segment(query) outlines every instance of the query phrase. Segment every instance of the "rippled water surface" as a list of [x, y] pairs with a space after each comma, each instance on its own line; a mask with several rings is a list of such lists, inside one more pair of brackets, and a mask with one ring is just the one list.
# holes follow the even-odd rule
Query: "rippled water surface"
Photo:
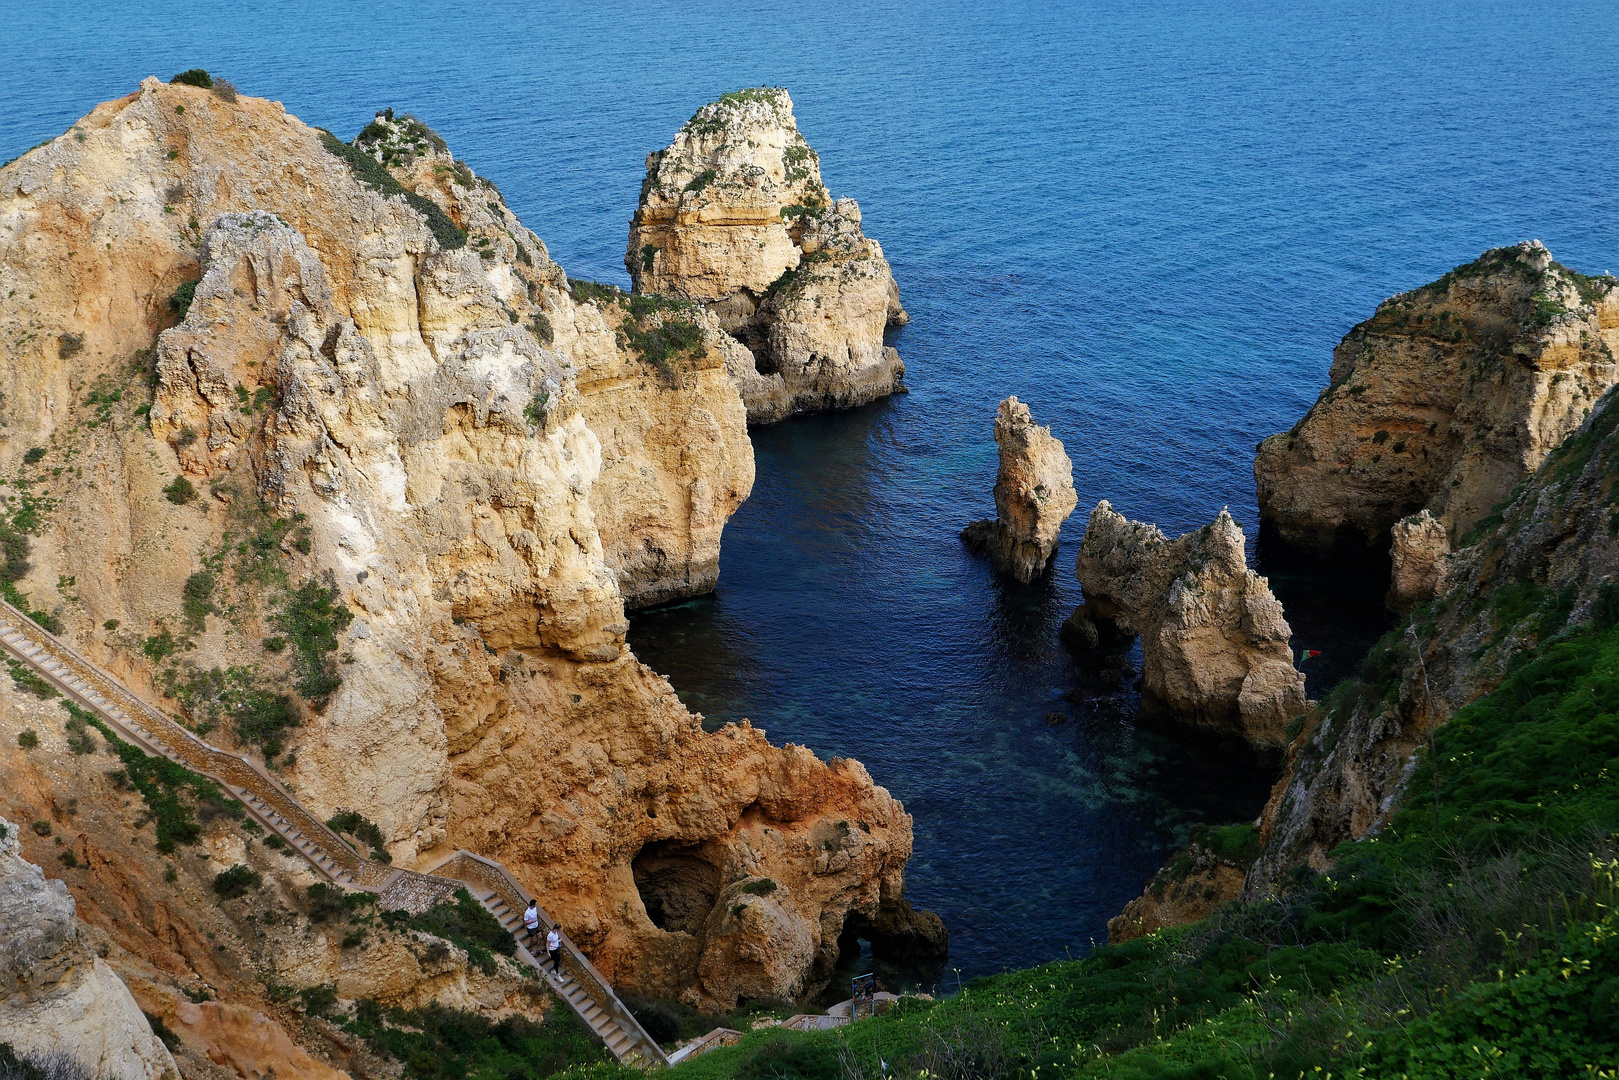
[[[98, 101], [132, 91], [140, 77], [201, 65], [346, 136], [385, 104], [420, 114], [501, 190], [572, 275], [617, 281], [644, 160], [705, 100], [742, 84], [786, 84], [834, 195], [856, 197], [891, 260], [914, 324], [895, 335], [914, 393], [852, 412], [757, 430], [758, 486], [726, 532], [720, 589], [713, 598], [635, 617], [631, 641], [712, 723], [747, 716], [776, 738], [859, 759], [916, 815], [910, 895], [943, 915], [953, 932], [951, 964], [967, 976], [1086, 948], [1191, 821], [1253, 815], [1268, 779], [1250, 760], [1137, 727], [1130, 691], [1112, 692], [1092, 663], [1078, 666], [1056, 641], [1056, 626], [1078, 600], [1071, 551], [1096, 498], [1176, 532], [1204, 524], [1224, 505], [1253, 525], [1252, 446], [1295, 420], [1322, 387], [1333, 343], [1387, 294], [1425, 282], [1488, 247], [1537, 236], [1564, 262], [1586, 271], [1619, 270], [1618, 9], [1605, 0], [1551, 6], [1468, 2], [1228, 4], [859, 4], [282, 2], [255, 12], [207, 4], [11, 3], [0, 12], [0, 160], [60, 132]], [[1015, 392], [1069, 445], [1082, 502], [1051, 579], [1025, 589], [1000, 583], [958, 545], [959, 527], [992, 511], [994, 404]], [[1327, 648], [1313, 691], [1343, 671], [1376, 627], [1375, 592], [1333, 573], [1282, 571], [1265, 560], [1290, 609], [1300, 644]]]

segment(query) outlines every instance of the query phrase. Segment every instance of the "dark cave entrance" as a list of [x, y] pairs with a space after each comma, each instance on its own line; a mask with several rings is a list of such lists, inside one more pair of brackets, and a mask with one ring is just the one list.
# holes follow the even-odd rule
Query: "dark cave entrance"
[[652, 841], [645, 845], [632, 862], [632, 872], [637, 889], [649, 918], [657, 928], [667, 931], [701, 934], [720, 891], [719, 873], [717, 867], [702, 857], [700, 846], [672, 841]]

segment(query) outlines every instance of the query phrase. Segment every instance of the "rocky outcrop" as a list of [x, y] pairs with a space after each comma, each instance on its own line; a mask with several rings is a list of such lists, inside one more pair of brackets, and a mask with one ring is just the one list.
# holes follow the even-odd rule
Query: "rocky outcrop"
[[154, 1080], [180, 1077], [173, 1058], [154, 1033], [125, 984], [83, 939], [74, 916], [75, 902], [61, 881], [48, 881], [40, 867], [22, 858], [16, 824], [0, 818], [0, 1042], [8, 1042], [21, 1058], [41, 1060], [61, 1055], [78, 1063], [89, 1076], [107, 1080]]
[[1421, 513], [1402, 520], [1392, 527], [1391, 562], [1392, 566], [1391, 583], [1386, 600], [1388, 607], [1397, 612], [1408, 612], [1418, 604], [1426, 602], [1442, 591], [1449, 560], [1450, 546], [1444, 526], [1425, 508]]
[[1149, 883], [1140, 897], [1130, 901], [1119, 915], [1107, 922], [1108, 944], [1117, 944], [1207, 918], [1216, 909], [1238, 898], [1241, 894], [1247, 865], [1224, 856], [1202, 844], [1193, 842], [1179, 852]]
[[[355, 144], [393, 172], [406, 188], [431, 198], [472, 231], [471, 246], [491, 273], [496, 299], [507, 318], [518, 317], [544, 353], [554, 352], [573, 368], [578, 397], [568, 403], [552, 399], [554, 379], [537, 389], [522, 411], [540, 416], [572, 405], [598, 440], [601, 466], [589, 497], [606, 564], [614, 571], [625, 606], [632, 609], [711, 592], [717, 583], [720, 540], [726, 522], [751, 492], [754, 475], [753, 451], [746, 430], [748, 414], [737, 391], [768, 397], [771, 391], [743, 374], [754, 366], [751, 355], [698, 309], [631, 313], [622, 294], [607, 286], [574, 290], [538, 238], [522, 226], [492, 185], [452, 156], [442, 139], [418, 119], [386, 110], [356, 138]], [[665, 331], [684, 330], [692, 341], [684, 350], [652, 349], [643, 325], [649, 314]]]
[[1060, 529], [1077, 505], [1071, 465], [1062, 442], [1052, 437], [1049, 427], [1036, 425], [1028, 407], [1014, 396], [1000, 402], [995, 423], [995, 437], [999, 450], [999, 465], [994, 492], [998, 518], [971, 523], [961, 534], [964, 542], [989, 558], [1002, 573], [1026, 584], [1044, 573], [1055, 553]]
[[[751, 453], [724, 343], [700, 314], [576, 292], [489, 184], [402, 121], [386, 118], [348, 149], [264, 101], [145, 81], [137, 94], [99, 107], [67, 134], [0, 170], [0, 221], [4, 226], [0, 326], [39, 326], [4, 372], [0, 461], [13, 476], [30, 446], [49, 447], [42, 469], [74, 461], [52, 485], [20, 588], [55, 611], [70, 639], [121, 676], [159, 695], [228, 742], [236, 726], [208, 673], [232, 673], [231, 693], [297, 694], [283, 767], [301, 800], [323, 814], [358, 807], [380, 825], [396, 864], [419, 865], [456, 846], [496, 855], [546, 902], [609, 979], [626, 988], [724, 1005], [759, 980], [812, 992], [831, 970], [839, 927], [851, 912], [871, 919], [901, 903], [911, 819], [858, 764], [771, 746], [757, 728], [731, 726], [712, 735], [625, 646], [624, 592], [652, 599], [710, 586], [720, 527], [752, 482]], [[634, 880], [633, 861], [657, 844], [693, 849], [716, 878], [704, 919], [733, 880], [767, 876], [784, 887], [776, 906], [810, 945], [790, 962], [764, 959], [698, 932], [659, 928]], [[292, 590], [349, 612], [314, 624], [285, 612]], [[824, 832], [840, 823], [859, 832], [841, 860], [822, 866]], [[182, 611], [188, 581], [212, 565], [215, 592]], [[165, 651], [171, 630], [190, 648]], [[72, 599], [53, 587], [73, 577]]]
[[1325, 870], [1338, 843], [1377, 833], [1395, 810], [1430, 733], [1465, 704], [1495, 687], [1521, 656], [1575, 623], [1619, 618], [1619, 545], [1611, 494], [1619, 474], [1619, 397], [1609, 392], [1578, 431], [1554, 450], [1507, 506], [1479, 529], [1474, 542], [1450, 556], [1442, 594], [1375, 646], [1358, 676], [1332, 697], [1332, 708], [1316, 709], [1290, 748], [1286, 769], [1273, 790], [1262, 819], [1263, 852], [1244, 885], [1245, 898], [1260, 898], [1280, 892], [1295, 867]]
[[1348, 536], [1364, 543], [1386, 542], [1392, 524], [1426, 507], [1457, 540], [1511, 493], [1587, 415], [1595, 401], [1619, 378], [1619, 279], [1584, 276], [1558, 264], [1537, 240], [1491, 251], [1428, 285], [1385, 301], [1374, 316], [1351, 330], [1335, 350], [1327, 389], [1297, 425], [1262, 442], [1254, 464], [1261, 518], [1289, 542], [1320, 546]]
[[854, 406], [900, 390], [905, 367], [894, 349], [883, 344], [884, 329], [907, 321], [889, 265], [876, 241], [862, 235], [859, 206], [851, 199], [833, 201], [821, 180], [817, 156], [798, 131], [789, 95], [781, 88], [755, 88], [730, 93], [703, 107], [681, 128], [668, 148], [650, 155], [625, 259], [636, 292], [678, 297], [706, 305], [752, 356], [733, 353], [727, 361], [753, 423], [769, 423], [795, 412]]
[[1246, 567], [1244, 534], [1225, 510], [1208, 526], [1172, 541], [1153, 526], [1124, 519], [1104, 499], [1092, 512], [1075, 566], [1092, 620], [1109, 619], [1122, 631], [1142, 636], [1144, 690], [1175, 715], [1193, 723], [1235, 731], [1257, 747], [1280, 747], [1286, 723], [1305, 711], [1304, 680], [1292, 663], [1291, 630], [1265, 579]]

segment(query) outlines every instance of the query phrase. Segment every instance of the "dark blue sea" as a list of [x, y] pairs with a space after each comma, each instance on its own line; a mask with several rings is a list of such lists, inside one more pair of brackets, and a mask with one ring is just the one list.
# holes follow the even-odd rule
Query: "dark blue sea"
[[[1205, 524], [1225, 505], [1254, 537], [1253, 445], [1294, 422], [1323, 386], [1333, 344], [1388, 294], [1426, 282], [1489, 247], [1539, 237], [1562, 262], [1588, 272], [1619, 270], [1619, 9], [1610, 0], [1175, 4], [555, 2], [44, 3], [9, 0], [0, 11], [0, 161], [60, 132], [99, 101], [131, 92], [141, 77], [200, 65], [347, 137], [383, 105], [418, 113], [500, 189], [571, 275], [628, 283], [621, 259], [645, 159], [703, 102], [739, 85], [785, 84], [834, 195], [855, 197], [891, 261], [913, 323], [894, 335], [914, 392], [863, 409], [756, 430], [757, 488], [727, 530], [717, 595], [633, 619], [632, 643], [712, 724], [747, 716], [777, 739], [861, 759], [916, 817], [910, 897], [944, 916], [961, 978], [1084, 951], [1195, 821], [1252, 818], [1271, 778], [1261, 762], [1138, 724], [1130, 681], [1109, 685], [1092, 657], [1076, 661], [1057, 641], [1057, 626], [1079, 600], [1072, 551], [1097, 498], [1175, 533]], [[1000, 583], [959, 546], [958, 529], [992, 511], [995, 403], [1016, 393], [1069, 447], [1081, 500], [1050, 579], [1025, 589]], [[1336, 566], [1284, 568], [1257, 552], [1293, 616], [1297, 644], [1326, 649], [1312, 692], [1341, 676], [1380, 627], [1378, 584]]]

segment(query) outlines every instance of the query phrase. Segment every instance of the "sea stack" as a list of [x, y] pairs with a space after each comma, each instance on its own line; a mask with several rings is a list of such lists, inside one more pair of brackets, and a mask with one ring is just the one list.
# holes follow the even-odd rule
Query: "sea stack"
[[860, 209], [853, 199], [833, 200], [820, 177], [818, 156], [797, 129], [791, 98], [783, 88], [750, 88], [726, 94], [697, 111], [666, 149], [650, 154], [625, 259], [635, 290], [704, 304], [746, 348], [726, 359], [753, 424], [770, 423], [793, 413], [856, 406], [900, 390], [905, 368], [896, 350], [883, 344], [884, 329], [907, 322], [893, 275], [878, 243], [862, 234]]
[[1093, 619], [1112, 621], [1119, 629], [1142, 637], [1144, 689], [1173, 713], [1196, 724], [1235, 731], [1257, 748], [1281, 747], [1286, 723], [1305, 709], [1304, 678], [1293, 665], [1290, 628], [1265, 579], [1246, 567], [1244, 533], [1224, 509], [1212, 524], [1171, 541], [1154, 526], [1124, 519], [1103, 499], [1092, 512], [1075, 567]]
[[1077, 505], [1070, 460], [1061, 441], [1052, 436], [1049, 427], [1036, 425], [1028, 406], [1012, 396], [999, 403], [994, 433], [999, 449], [999, 465], [994, 492], [998, 518], [973, 522], [960, 534], [966, 545], [990, 558], [1001, 572], [1025, 584], [1044, 573], [1055, 552], [1060, 529]]
[[1261, 442], [1254, 466], [1261, 519], [1288, 542], [1321, 548], [1346, 538], [1357, 544], [1387, 544], [1394, 523], [1424, 508], [1431, 509], [1455, 542], [1509, 495], [1582, 420], [1619, 375], [1619, 279], [1582, 276], [1557, 263], [1538, 240], [1491, 250], [1428, 285], [1384, 301], [1372, 318], [1354, 327], [1335, 349], [1327, 388], [1295, 427]]

